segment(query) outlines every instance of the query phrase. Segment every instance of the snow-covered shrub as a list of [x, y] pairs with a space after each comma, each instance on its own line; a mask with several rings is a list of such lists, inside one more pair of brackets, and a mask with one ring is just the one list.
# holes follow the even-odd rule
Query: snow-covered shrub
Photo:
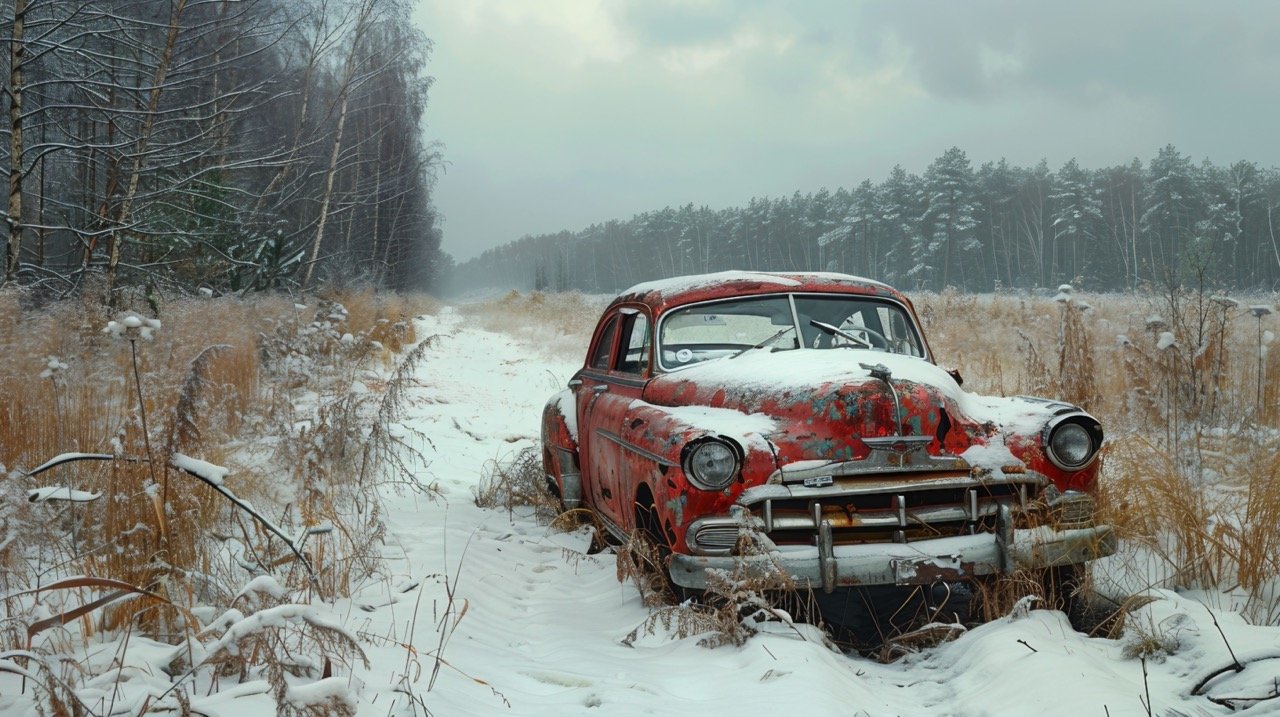
[[[414, 440], [394, 427], [401, 401], [388, 398], [413, 370], [397, 371], [389, 378], [369, 373], [378, 346], [364, 337], [378, 330], [389, 343], [412, 341], [405, 312], [427, 302], [378, 299], [394, 313], [341, 318], [342, 326], [298, 319], [304, 312], [287, 299], [267, 297], [244, 300], [222, 297], [163, 302], [163, 324], [147, 312], [104, 317], [94, 308], [61, 303], [39, 311], [14, 301], [0, 332], [6, 359], [0, 370], [0, 484], [0, 584], [8, 595], [79, 573], [117, 581], [135, 597], [110, 600], [96, 587], [32, 593], [8, 601], [4, 648], [26, 647], [28, 625], [70, 616], [34, 633], [33, 652], [68, 652], [95, 633], [110, 641], [113, 629], [139, 627], [147, 638], [189, 646], [198, 626], [194, 619], [226, 610], [246, 577], [274, 575], [296, 601], [314, 595], [311, 583], [281, 539], [211, 487], [176, 469], [179, 456], [189, 455], [223, 467], [227, 489], [255, 502], [296, 536], [303, 528], [329, 528], [303, 545], [327, 582], [320, 588], [327, 596], [343, 592], [349, 581], [376, 570], [381, 550], [376, 487], [405, 470], [389, 463], [390, 445]], [[291, 681], [281, 711], [294, 714], [342, 713], [346, 693], [327, 681], [322, 657], [314, 657], [318, 688]], [[302, 617], [279, 640], [329, 645], [335, 655], [350, 646]], [[67, 462], [31, 478], [23, 472], [65, 452], [91, 453], [107, 460]], [[287, 317], [278, 354], [260, 336], [265, 317]], [[272, 606], [241, 596], [237, 608], [262, 612]], [[291, 373], [290, 361], [306, 368], [300, 381], [280, 380]], [[95, 495], [97, 500], [73, 503], [64, 498]]]
[[561, 512], [560, 502], [549, 490], [542, 463], [541, 447], [535, 446], [525, 448], [512, 458], [491, 460], [485, 465], [482, 477], [474, 490], [476, 506], [487, 508], [503, 508], [510, 514], [520, 507], [531, 509], [536, 520], [544, 524], [550, 524]]
[[235, 676], [239, 683], [260, 679], [266, 680], [275, 699], [277, 715], [293, 717], [321, 716], [346, 717], [356, 715], [356, 705], [347, 679], [333, 677], [337, 667], [349, 672], [357, 660], [367, 668], [368, 661], [356, 638], [339, 625], [322, 617], [309, 605], [282, 603], [259, 609], [246, 615], [233, 608], [216, 620], [202, 634], [204, 657], [187, 674], [192, 674], [208, 669], [221, 676]]

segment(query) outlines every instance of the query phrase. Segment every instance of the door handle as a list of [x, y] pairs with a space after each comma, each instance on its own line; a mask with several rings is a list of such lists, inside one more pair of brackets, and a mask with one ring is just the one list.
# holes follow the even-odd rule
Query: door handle
[[607, 391], [609, 387], [605, 384], [597, 384], [592, 387], [592, 393], [599, 394]]
[[568, 381], [568, 388], [576, 388], [582, 385], [584, 380], [575, 378]]

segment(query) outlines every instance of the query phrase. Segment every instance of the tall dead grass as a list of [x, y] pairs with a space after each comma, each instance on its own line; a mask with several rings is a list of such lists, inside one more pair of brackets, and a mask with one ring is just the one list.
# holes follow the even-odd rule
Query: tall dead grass
[[601, 312], [612, 297], [574, 292], [562, 293], [534, 292], [524, 296], [514, 290], [499, 298], [462, 306], [460, 312], [486, 330], [512, 335], [540, 347], [550, 356], [575, 360], [580, 359]]
[[[120, 601], [105, 609], [82, 614], [80, 635], [134, 624], [160, 639], [179, 640], [191, 627], [181, 612], [198, 604], [224, 605], [253, 574], [274, 574], [298, 590], [318, 590], [325, 596], [344, 594], [353, 580], [376, 570], [379, 519], [369, 484], [358, 499], [352, 487], [373, 420], [365, 408], [387, 389], [366, 375], [366, 369], [416, 341], [412, 316], [436, 309], [431, 299], [358, 292], [299, 305], [287, 297], [179, 299], [160, 305], [160, 327], [151, 339], [118, 340], [102, 332], [110, 316], [91, 303], [28, 307], [23, 296], [10, 290], [0, 295], [0, 341], [6, 360], [0, 367], [0, 465], [5, 499], [0, 508], [0, 591], [30, 590], [67, 574], [120, 580], [159, 597]], [[228, 489], [263, 506], [287, 506], [261, 516], [294, 532], [311, 526], [326, 528], [305, 545], [322, 581], [314, 586], [292, 564], [292, 554], [264, 525], [173, 465], [179, 453], [229, 468]], [[94, 590], [76, 589], [44, 594], [24, 608], [54, 614], [91, 602]], [[95, 453], [113, 459], [71, 462], [35, 476], [25, 474], [48, 459], [65, 452]], [[61, 487], [96, 499], [81, 501], [27, 499], [39, 487]], [[137, 313], [149, 318], [155, 306], [138, 305]], [[21, 619], [18, 605], [8, 605], [10, 616]]]
[[1225, 594], [1250, 619], [1273, 624], [1280, 620], [1280, 457], [1280, 354], [1273, 341], [1280, 328], [1276, 313], [1250, 312], [1249, 306], [1276, 306], [1273, 295], [1233, 299], [1194, 288], [1176, 287], [1148, 295], [1068, 295], [1065, 301], [1022, 295], [968, 296], [950, 293], [915, 297], [927, 324], [930, 344], [941, 365], [960, 367], [969, 390], [1007, 395], [1030, 394], [1071, 400], [1099, 416], [1108, 434], [1099, 498], [1105, 517], [1124, 538], [1120, 554], [1102, 563], [1099, 587], [1121, 595], [1150, 586], [1185, 588]]

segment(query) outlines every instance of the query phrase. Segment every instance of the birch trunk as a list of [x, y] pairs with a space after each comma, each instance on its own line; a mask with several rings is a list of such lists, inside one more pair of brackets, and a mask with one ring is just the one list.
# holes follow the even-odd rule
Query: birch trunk
[[136, 145], [134, 159], [127, 188], [116, 219], [116, 228], [109, 240], [109, 257], [107, 273], [107, 295], [109, 303], [114, 301], [114, 289], [120, 257], [120, 245], [133, 209], [133, 203], [137, 193], [145, 154], [158, 112], [162, 87], [172, 62], [180, 27], [181, 18], [186, 6], [186, 0], [176, 0], [172, 11], [165, 45], [154, 75], [146, 112]]
[[22, 165], [24, 152], [22, 119], [23, 67], [25, 51], [23, 36], [27, 0], [15, 0], [10, 43], [10, 72], [8, 93], [10, 97], [9, 115], [11, 136], [10, 147], [8, 221], [9, 234], [6, 266], [3, 279], [7, 282], [16, 279], [22, 245], [23, 222], [22, 213], [22, 184], [23, 176]]
[[357, 56], [365, 29], [372, 13], [376, 0], [368, 0], [362, 6], [353, 35], [345, 66], [343, 79], [339, 94], [338, 120], [325, 177], [325, 186], [315, 232], [313, 237], [300, 288], [304, 293], [309, 288], [319, 254], [329, 216], [339, 159], [343, 145], [345, 126], [348, 114], [350, 95], [357, 65]]

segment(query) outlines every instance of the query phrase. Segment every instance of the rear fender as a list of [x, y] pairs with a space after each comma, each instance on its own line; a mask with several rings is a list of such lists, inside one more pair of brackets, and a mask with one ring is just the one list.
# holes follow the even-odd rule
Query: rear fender
[[544, 408], [542, 424], [542, 449], [543, 468], [549, 485], [558, 495], [567, 509], [581, 507], [582, 489], [578, 450], [576, 418], [574, 414], [574, 395], [569, 389], [552, 396]]

